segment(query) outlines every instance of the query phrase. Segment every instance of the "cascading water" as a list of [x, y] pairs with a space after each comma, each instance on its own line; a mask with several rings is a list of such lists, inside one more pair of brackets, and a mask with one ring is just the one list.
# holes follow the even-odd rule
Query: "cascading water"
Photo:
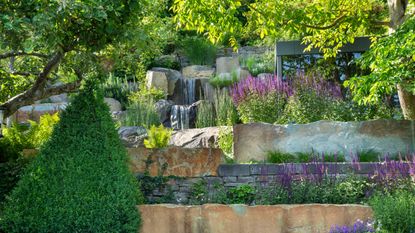
[[173, 129], [178, 129], [180, 130], [189, 128], [190, 123], [190, 119], [191, 105], [192, 104], [196, 101], [195, 84], [196, 84], [195, 79], [181, 79], [181, 85], [183, 88], [183, 105], [173, 105], [172, 107], [170, 119], [171, 121], [171, 125]]
[[171, 119], [171, 125], [173, 129], [178, 129], [180, 130], [189, 128], [190, 116], [189, 118], [190, 112], [190, 106], [188, 105], [174, 105], [172, 106]]
[[195, 88], [196, 80], [194, 79], [182, 79], [184, 90], [184, 104], [190, 105], [196, 101], [196, 92]]

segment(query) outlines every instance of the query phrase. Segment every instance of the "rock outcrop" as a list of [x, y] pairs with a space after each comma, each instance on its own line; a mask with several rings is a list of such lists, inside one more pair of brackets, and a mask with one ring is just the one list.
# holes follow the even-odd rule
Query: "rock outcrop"
[[208, 127], [204, 128], [187, 129], [178, 131], [174, 131], [170, 140], [170, 145], [183, 147], [186, 148], [217, 148], [217, 141], [219, 133], [219, 127]]
[[149, 166], [149, 174], [153, 176], [161, 175], [170, 176], [188, 177], [209, 176], [213, 176], [217, 175], [218, 167], [222, 161], [223, 157], [223, 153], [220, 149], [206, 148], [192, 148], [170, 147], [159, 149], [147, 149], [143, 147], [139, 147], [137, 148], [127, 148], [129, 154], [131, 159], [130, 162], [130, 167], [133, 173], [144, 173], [146, 168], [146, 161], [152, 160]]
[[120, 127], [118, 131], [120, 138], [125, 146], [131, 148], [143, 146], [144, 139], [147, 138], [147, 132], [145, 128], [141, 126], [131, 126], [127, 127]]
[[210, 78], [215, 73], [215, 69], [209, 66], [193, 65], [191, 66], [187, 66], [182, 69], [182, 73], [185, 78]]

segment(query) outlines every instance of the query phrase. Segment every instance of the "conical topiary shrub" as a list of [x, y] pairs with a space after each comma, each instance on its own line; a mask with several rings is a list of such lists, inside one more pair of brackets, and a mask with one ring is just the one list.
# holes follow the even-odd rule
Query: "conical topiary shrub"
[[132, 232], [137, 233], [140, 222], [139, 213], [136, 206], [142, 199], [139, 193], [137, 182], [129, 170], [127, 165], [128, 159], [125, 148], [122, 146], [110, 115], [108, 106], [103, 102], [103, 98], [94, 91], [94, 85], [87, 84], [73, 101], [61, 115], [61, 120], [55, 128], [50, 140], [41, 148], [38, 156], [29, 166], [8, 199], [4, 211], [0, 217], [0, 229], [7, 233], [18, 232], [55, 232]]

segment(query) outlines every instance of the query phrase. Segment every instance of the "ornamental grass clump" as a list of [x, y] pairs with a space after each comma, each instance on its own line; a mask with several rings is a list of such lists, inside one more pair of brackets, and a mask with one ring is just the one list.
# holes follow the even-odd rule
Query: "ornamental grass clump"
[[288, 97], [292, 95], [292, 89], [288, 83], [273, 75], [270, 75], [264, 78], [256, 78], [251, 76], [246, 79], [240, 81], [233, 86], [231, 91], [233, 100], [240, 115], [240, 117], [243, 123], [256, 122], [261, 122], [274, 123], [281, 117], [285, 106], [287, 102]]
[[139, 192], [139, 187], [136, 180], [129, 170], [127, 153], [119, 138], [112, 119], [110, 115], [108, 106], [104, 103], [102, 95], [95, 91], [95, 85], [88, 83], [62, 114], [60, 121], [55, 127], [50, 139], [41, 148], [37, 157], [26, 168], [21, 179], [8, 198], [4, 211], [0, 217], [0, 231], [11, 233], [16, 232], [130, 232], [137, 233], [140, 223], [140, 218], [136, 205], [141, 203], [142, 197]]

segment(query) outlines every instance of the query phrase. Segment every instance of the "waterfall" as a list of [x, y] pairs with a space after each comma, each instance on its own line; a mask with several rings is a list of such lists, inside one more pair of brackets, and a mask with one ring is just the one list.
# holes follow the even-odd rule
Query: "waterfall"
[[177, 101], [177, 105], [173, 105], [171, 109], [170, 120], [172, 128], [177, 130], [188, 129], [191, 124], [190, 120], [191, 116], [192, 104], [196, 102], [196, 79], [189, 78], [181, 78], [180, 81], [180, 86], [181, 88], [178, 94], [181, 98]]
[[188, 104], [189, 105], [195, 102], [196, 100], [196, 93], [195, 89], [196, 80], [194, 79], [181, 79], [183, 80], [184, 88], [184, 104]]
[[170, 120], [171, 120], [171, 125], [173, 129], [178, 129], [180, 130], [189, 128], [189, 122], [190, 106], [188, 105], [173, 105], [172, 108]]

